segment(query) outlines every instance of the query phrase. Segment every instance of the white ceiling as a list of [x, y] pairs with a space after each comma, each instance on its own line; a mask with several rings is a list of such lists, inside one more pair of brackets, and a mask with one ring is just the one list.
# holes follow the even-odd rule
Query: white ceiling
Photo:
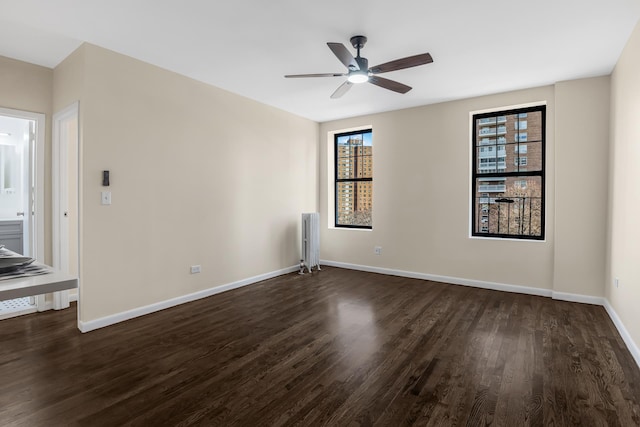
[[[299, 0], [0, 0], [0, 55], [53, 68], [84, 41], [119, 52], [318, 122], [548, 84], [564, 80], [609, 74], [640, 17], [640, 0], [414, 0], [327, 0], [321, 1]], [[402, 95], [368, 84], [356, 85], [340, 100], [328, 98], [344, 78], [284, 79], [284, 74], [344, 72], [345, 68], [326, 46], [326, 42], [341, 42], [353, 52], [348, 39], [359, 33], [370, 39], [361, 53], [372, 65], [429, 51], [435, 60], [433, 64], [388, 73], [383, 76], [412, 86], [414, 90]]]

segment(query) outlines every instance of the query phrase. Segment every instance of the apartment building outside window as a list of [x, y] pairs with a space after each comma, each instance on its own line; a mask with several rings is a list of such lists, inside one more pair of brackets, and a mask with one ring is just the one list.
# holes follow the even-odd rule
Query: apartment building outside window
[[335, 156], [335, 227], [372, 229], [373, 185], [373, 167], [372, 134], [371, 129], [353, 132], [336, 134], [334, 138], [335, 144], [334, 150]]
[[545, 186], [545, 105], [526, 108], [473, 115], [472, 150], [473, 165], [472, 176], [472, 236], [544, 240]]

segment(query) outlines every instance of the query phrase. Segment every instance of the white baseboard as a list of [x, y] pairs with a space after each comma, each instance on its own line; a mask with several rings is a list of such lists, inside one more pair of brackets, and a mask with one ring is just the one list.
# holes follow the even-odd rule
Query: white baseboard
[[419, 279], [473, 287], [494, 290], [550, 297], [552, 296], [552, 291], [548, 289], [537, 288], [506, 284], [445, 276], [414, 272], [386, 268], [366, 266], [325, 260], [321, 260], [319, 264], [330, 266], [389, 275]]
[[575, 302], [588, 304], [604, 306], [605, 302], [605, 298], [580, 294], [576, 294], [560, 292], [553, 291], [551, 297], [555, 300], [559, 300], [571, 302]]
[[637, 364], [640, 368], [640, 349], [633, 340], [615, 311], [609, 302], [606, 298], [586, 295], [557, 292], [551, 290], [499, 283], [466, 279], [422, 273], [377, 267], [366, 266], [325, 260], [321, 260], [319, 264], [331, 266], [369, 272], [448, 283], [486, 289], [534, 295], [548, 297], [557, 300], [597, 305], [603, 306], [615, 325]]
[[619, 317], [611, 305], [608, 299], [604, 299], [604, 307], [617, 329], [635, 361], [639, 368], [640, 366], [640, 349], [634, 341]]
[[189, 294], [156, 303], [97, 319], [84, 322], [78, 320], [78, 329], [83, 333], [91, 331], [165, 309], [189, 302], [208, 297], [213, 295], [245, 286], [299, 270], [299, 265], [290, 267], [259, 275]]

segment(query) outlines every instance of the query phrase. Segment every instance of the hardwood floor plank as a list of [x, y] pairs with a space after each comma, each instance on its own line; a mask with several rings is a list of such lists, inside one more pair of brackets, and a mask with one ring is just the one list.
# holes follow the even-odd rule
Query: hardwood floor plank
[[293, 273], [84, 334], [76, 329], [75, 310], [41, 313], [0, 321], [0, 426], [78, 425], [83, 426], [147, 425], [306, 426], [494, 425], [499, 426], [640, 425], [640, 371], [603, 307], [557, 301], [545, 298], [327, 267], [323, 271], [301, 276]]

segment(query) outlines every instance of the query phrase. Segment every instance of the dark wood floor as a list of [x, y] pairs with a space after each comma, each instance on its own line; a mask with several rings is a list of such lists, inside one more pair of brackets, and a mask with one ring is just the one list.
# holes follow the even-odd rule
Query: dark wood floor
[[326, 267], [312, 275], [291, 274], [85, 334], [77, 331], [75, 310], [36, 314], [0, 321], [0, 426], [47, 426], [70, 425], [105, 426], [243, 425], [325, 425], [342, 426], [461, 425], [532, 426], [594, 425], [625, 426], [640, 425], [640, 372], [603, 308], [536, 297]]

